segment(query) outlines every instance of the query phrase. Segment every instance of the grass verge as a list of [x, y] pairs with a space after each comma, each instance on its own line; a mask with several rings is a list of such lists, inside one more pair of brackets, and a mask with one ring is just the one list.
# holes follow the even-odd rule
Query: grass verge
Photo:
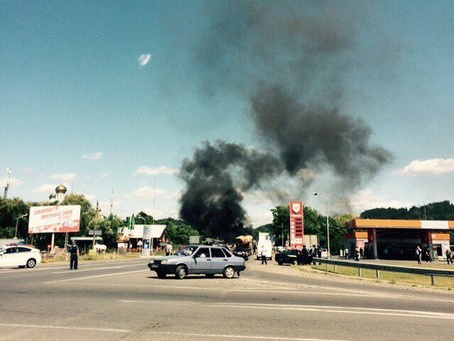
[[[403, 284], [413, 286], [424, 287], [439, 288], [449, 290], [454, 290], [454, 277], [446, 277], [436, 276], [434, 281], [435, 283], [432, 287], [431, 282], [431, 277], [426, 275], [409, 274], [396, 272], [391, 272], [380, 270], [378, 279], [375, 270], [361, 269], [361, 276], [359, 276], [358, 268], [336, 265], [336, 271], [334, 271], [334, 265], [320, 264], [322, 265], [312, 265], [312, 269], [329, 273], [333, 273], [340, 275], [378, 281], [390, 284]], [[433, 268], [433, 266], [425, 265], [421, 267]], [[436, 268], [445, 268], [445, 266], [441, 265]], [[448, 269], [452, 269], [452, 265], [451, 267]]]

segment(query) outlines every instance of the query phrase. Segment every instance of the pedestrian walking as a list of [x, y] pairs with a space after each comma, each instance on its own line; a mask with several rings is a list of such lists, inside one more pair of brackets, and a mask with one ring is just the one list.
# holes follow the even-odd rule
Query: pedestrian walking
[[314, 259], [315, 258], [317, 257], [317, 248], [315, 244], [314, 244], [311, 249], [310, 255], [310, 259], [313, 265], [316, 265], [316, 263]]
[[416, 248], [416, 255], [418, 263], [419, 264], [421, 264], [422, 258], [422, 250], [419, 245]]
[[448, 264], [453, 264], [453, 258], [451, 250], [448, 248], [445, 253], [446, 255], [447, 264], [450, 265]]
[[426, 262], [430, 262], [431, 264], [432, 260], [432, 257], [430, 253], [430, 249], [427, 247], [425, 250], [425, 252]]
[[264, 247], [265, 246], [262, 246], [261, 253], [261, 262], [262, 266], [263, 264], [267, 265], [267, 262], [266, 251]]
[[349, 257], [349, 252], [348, 248], [345, 248], [344, 253], [345, 260], [346, 259], [350, 258]]
[[172, 254], [172, 249], [173, 249], [171, 244], [169, 243], [167, 243], [166, 248], [166, 256], [168, 256]]
[[355, 261], [359, 261], [360, 257], [360, 252], [358, 247], [356, 247], [354, 254], [354, 259]]
[[70, 261], [70, 270], [74, 270], [73, 269], [77, 270], [78, 268], [78, 263], [79, 249], [74, 240], [73, 240], [70, 246], [69, 245]]

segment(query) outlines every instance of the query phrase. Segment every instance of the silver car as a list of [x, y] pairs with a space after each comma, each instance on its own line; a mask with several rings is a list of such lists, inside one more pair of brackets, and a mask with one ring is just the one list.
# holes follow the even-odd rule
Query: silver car
[[169, 274], [174, 274], [177, 279], [182, 279], [189, 274], [203, 274], [209, 277], [213, 277], [217, 274], [221, 274], [226, 278], [233, 278], [236, 272], [239, 277], [240, 272], [246, 269], [244, 258], [233, 255], [226, 247], [198, 245], [190, 245], [183, 248], [173, 255], [161, 257], [156, 257], [151, 260], [148, 265], [151, 271], [155, 271], [159, 278], [164, 278]]

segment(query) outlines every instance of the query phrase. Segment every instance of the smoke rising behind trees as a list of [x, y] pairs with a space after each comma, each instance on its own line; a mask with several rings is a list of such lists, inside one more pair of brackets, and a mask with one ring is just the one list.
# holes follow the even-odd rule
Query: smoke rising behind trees
[[214, 145], [207, 142], [196, 150], [192, 160], [186, 159], [182, 166], [182, 177], [186, 184], [186, 189], [181, 198], [181, 217], [200, 229], [214, 230], [225, 223], [229, 226], [221, 229], [226, 232], [245, 223], [246, 212], [241, 205], [244, 191], [260, 188], [262, 182], [286, 174], [289, 179], [300, 178], [302, 193], [311, 180], [299, 177], [302, 171], [318, 172], [329, 170], [338, 183], [335, 190], [342, 193], [343, 189], [356, 190], [392, 160], [392, 153], [371, 143], [372, 130], [364, 120], [350, 116], [342, 110], [343, 93], [348, 84], [349, 74], [368, 63], [360, 59], [354, 36], [365, 20], [361, 19], [368, 13], [359, 3], [355, 12], [339, 3], [328, 1], [232, 1], [210, 3], [206, 8], [213, 21], [195, 54], [203, 88], [207, 95], [215, 95], [217, 91], [236, 91], [248, 102], [249, 114], [245, 119], [251, 120], [257, 136], [262, 144], [254, 149], [218, 140]]

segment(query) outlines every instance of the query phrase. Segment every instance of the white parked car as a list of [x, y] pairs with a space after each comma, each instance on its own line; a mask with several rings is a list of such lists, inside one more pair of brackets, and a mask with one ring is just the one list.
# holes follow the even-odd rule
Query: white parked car
[[8, 246], [0, 249], [0, 267], [7, 267], [11, 268], [16, 267], [25, 267], [32, 268], [41, 262], [42, 258], [39, 250], [31, 246], [25, 245], [19, 245], [15, 246]]

